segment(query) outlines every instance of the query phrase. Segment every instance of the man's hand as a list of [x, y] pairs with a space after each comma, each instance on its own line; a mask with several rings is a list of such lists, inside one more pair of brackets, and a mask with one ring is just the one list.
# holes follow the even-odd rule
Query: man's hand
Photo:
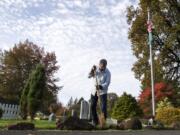
[[91, 69], [90, 73], [89, 74], [89, 78], [92, 77], [96, 76], [95, 75], [96, 67], [95, 64]]
[[95, 71], [96, 69], [96, 65], [93, 65], [92, 69], [91, 70], [91, 71]]
[[99, 90], [103, 90], [103, 87], [100, 85], [96, 85], [96, 89]]

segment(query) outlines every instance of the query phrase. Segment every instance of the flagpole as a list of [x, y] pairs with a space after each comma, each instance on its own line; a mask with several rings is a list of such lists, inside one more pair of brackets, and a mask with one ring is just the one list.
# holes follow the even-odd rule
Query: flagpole
[[153, 65], [153, 61], [152, 46], [152, 25], [150, 13], [150, 9], [148, 7], [148, 26], [149, 40], [149, 44], [150, 50], [149, 48], [150, 52], [150, 58], [151, 72], [151, 85], [152, 99], [152, 115], [155, 116], [155, 102], [154, 87], [154, 76]]

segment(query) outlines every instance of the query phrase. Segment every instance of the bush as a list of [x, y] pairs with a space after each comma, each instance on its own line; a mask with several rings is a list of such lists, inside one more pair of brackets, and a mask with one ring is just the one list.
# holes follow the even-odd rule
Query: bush
[[3, 114], [3, 111], [0, 107], [0, 120]]
[[158, 102], [157, 107], [158, 108], [171, 107], [173, 107], [172, 103], [171, 103], [167, 97], [162, 100]]
[[157, 110], [156, 119], [157, 120], [158, 120], [165, 124], [169, 125], [173, 123], [173, 122], [180, 121], [180, 110], [179, 108], [169, 107], [162, 107], [164, 108], [160, 108]]
[[34, 124], [33, 123], [21, 122], [16, 124], [10, 125], [8, 126], [8, 130], [34, 130], [35, 128]]
[[173, 107], [172, 103], [171, 103], [167, 97], [163, 99], [164, 100], [159, 101], [157, 105], [156, 112], [160, 109], [168, 107]]
[[[165, 82], [159, 82], [161, 83], [156, 83], [155, 86], [155, 101], [157, 102], [161, 101], [166, 97], [168, 98], [170, 102], [175, 103], [173, 104], [177, 103], [177, 98], [178, 100], [176, 90], [169, 84], [163, 83]], [[141, 92], [139, 96], [139, 104], [143, 110], [143, 114], [144, 112], [145, 116], [147, 116], [151, 115], [151, 111], [152, 105], [151, 101], [152, 97], [151, 93], [151, 89], [152, 88], [148, 87], [141, 91]], [[172, 104], [170, 103], [166, 103], [170, 105]]]
[[124, 93], [120, 98], [119, 96], [119, 98], [115, 105], [113, 109], [112, 116], [114, 118], [120, 121], [124, 120], [125, 119], [133, 117], [140, 116], [142, 115], [142, 111], [138, 105], [136, 99], [129, 94]]

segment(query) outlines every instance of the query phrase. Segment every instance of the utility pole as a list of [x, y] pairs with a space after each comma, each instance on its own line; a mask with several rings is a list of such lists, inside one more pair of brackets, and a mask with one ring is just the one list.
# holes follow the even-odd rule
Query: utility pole
[[152, 46], [152, 39], [153, 41], [152, 36], [152, 24], [150, 10], [148, 7], [148, 23], [147, 21], [148, 27], [148, 33], [149, 33], [148, 37], [148, 41], [150, 52], [150, 58], [151, 72], [151, 85], [152, 99], [152, 115], [155, 116], [155, 101], [154, 86], [154, 76], [153, 65], [153, 61]]

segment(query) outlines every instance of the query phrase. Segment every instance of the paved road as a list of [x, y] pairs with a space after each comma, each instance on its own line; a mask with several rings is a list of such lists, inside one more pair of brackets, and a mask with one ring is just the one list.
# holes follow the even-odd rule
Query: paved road
[[0, 135], [180, 135], [180, 130], [165, 130], [161, 131], [159, 129], [158, 131], [152, 130], [146, 130], [144, 131], [89, 131], [91, 132], [85, 131], [0, 131]]

